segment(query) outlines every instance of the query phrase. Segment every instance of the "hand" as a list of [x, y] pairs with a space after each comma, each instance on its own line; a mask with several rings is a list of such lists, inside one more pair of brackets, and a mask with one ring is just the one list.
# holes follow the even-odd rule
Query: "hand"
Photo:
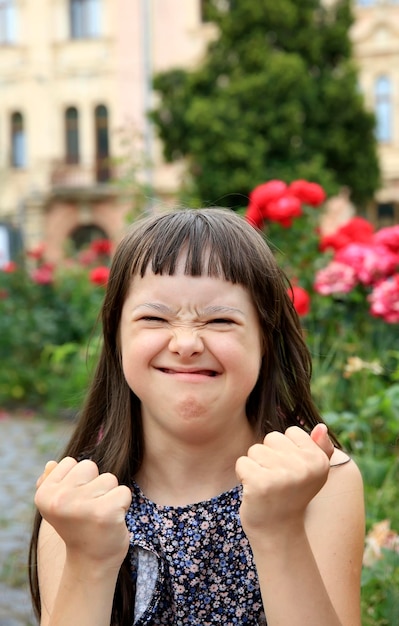
[[35, 503], [44, 519], [53, 527], [66, 544], [67, 555], [72, 555], [75, 559], [93, 562], [97, 565], [101, 562], [106, 566], [119, 568], [128, 550], [129, 536], [125, 521], [125, 516], [131, 502], [131, 492], [128, 487], [119, 485], [116, 477], [109, 473], [99, 474], [96, 464], [88, 460], [79, 462], [67, 456], [59, 463], [52, 461], [47, 464], [42, 476], [38, 479]]
[[241, 520], [244, 530], [248, 536], [281, 533], [283, 529], [303, 524], [306, 507], [326, 482], [329, 470], [329, 458], [335, 449], [329, 439], [325, 425], [321, 424], [315, 427], [310, 436], [301, 428], [295, 426], [288, 428], [284, 434], [274, 431], [265, 436], [263, 444], [254, 444], [249, 450], [247, 456], [240, 457], [236, 464], [236, 473], [243, 486], [243, 499], [240, 511]]

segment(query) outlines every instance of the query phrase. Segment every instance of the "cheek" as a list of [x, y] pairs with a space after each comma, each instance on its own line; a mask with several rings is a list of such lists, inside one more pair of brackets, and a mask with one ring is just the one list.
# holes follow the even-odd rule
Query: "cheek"
[[121, 340], [121, 346], [122, 368], [127, 380], [139, 378], [140, 376], [151, 363], [153, 359], [161, 350], [164, 343], [160, 334], [140, 334], [139, 336], [131, 335], [122, 335]]

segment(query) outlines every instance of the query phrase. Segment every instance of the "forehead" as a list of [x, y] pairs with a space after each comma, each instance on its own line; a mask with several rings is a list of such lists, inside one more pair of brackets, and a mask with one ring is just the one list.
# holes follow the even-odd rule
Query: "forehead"
[[154, 273], [149, 265], [142, 276], [138, 274], [132, 277], [128, 294], [129, 300], [161, 300], [173, 302], [189, 302], [201, 305], [207, 302], [214, 302], [219, 301], [230, 302], [242, 300], [253, 301], [246, 287], [239, 283], [234, 283], [228, 280], [222, 275], [210, 275], [206, 273], [195, 275], [186, 272], [186, 255], [181, 255], [176, 264], [174, 274]]

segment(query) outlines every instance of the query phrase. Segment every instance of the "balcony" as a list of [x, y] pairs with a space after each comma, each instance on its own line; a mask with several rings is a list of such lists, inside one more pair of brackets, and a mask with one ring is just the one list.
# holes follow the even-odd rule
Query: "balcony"
[[77, 164], [69, 164], [62, 161], [57, 161], [53, 163], [50, 171], [50, 194], [54, 197], [73, 199], [80, 199], [97, 198], [115, 196], [117, 191], [112, 181], [111, 167], [103, 160], [98, 160], [96, 164], [92, 166]]

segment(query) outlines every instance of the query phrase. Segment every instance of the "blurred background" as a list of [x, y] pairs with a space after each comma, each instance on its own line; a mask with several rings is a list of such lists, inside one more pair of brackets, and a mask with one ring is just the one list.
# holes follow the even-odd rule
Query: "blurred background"
[[398, 500], [399, 356], [399, 0], [83, 0], [0, 0], [0, 626], [33, 625], [27, 590], [26, 554], [35, 481], [46, 459], [59, 456], [79, 412], [99, 346], [98, 316], [114, 250], [129, 223], [143, 215], [177, 206], [229, 206], [262, 230], [292, 282], [292, 294], [314, 361], [313, 392], [326, 421], [359, 464], [366, 484], [367, 534], [362, 585], [363, 626], [397, 626], [399, 622], [399, 515]]
[[[264, 125], [252, 126], [254, 136], [285, 120], [283, 116], [271, 116], [269, 100], [274, 105], [276, 86], [278, 75], [264, 72], [279, 49], [298, 64], [281, 65], [279, 97], [302, 102], [302, 109], [287, 111], [287, 117], [297, 116], [295, 128], [282, 129], [282, 139], [290, 143], [310, 141], [306, 134], [307, 125], [313, 123], [304, 116], [310, 97], [317, 97], [314, 107], [329, 109], [328, 133], [349, 143], [346, 148], [350, 153], [354, 136], [361, 133], [354, 118], [350, 127], [344, 117], [353, 105], [353, 84], [341, 84], [342, 97], [326, 92], [310, 96], [311, 86], [303, 77], [301, 59], [314, 83], [322, 80], [328, 65], [336, 67], [336, 79], [342, 81], [343, 62], [352, 59], [356, 67], [355, 87], [363, 96], [365, 108], [376, 115], [375, 132], [381, 177], [374, 189], [364, 180], [368, 192], [358, 209], [377, 223], [399, 223], [399, 102], [397, 92], [399, 77], [398, 45], [399, 3], [394, 1], [362, 0], [352, 3], [352, 15], [335, 15], [335, 33], [318, 27], [305, 17], [314, 7], [332, 3], [304, 2], [299, 15], [291, 15], [296, 3], [284, 2], [274, 11], [272, 3], [261, 2], [258, 13], [244, 10], [248, 0], [238, 3], [235, 32], [228, 23], [229, 1], [190, 0], [38, 0], [32, 1], [0, 0], [0, 265], [12, 259], [20, 238], [27, 249], [45, 243], [47, 261], [56, 261], [64, 254], [66, 245], [81, 246], [95, 236], [118, 239], [128, 212], [142, 209], [143, 191], [148, 202], [157, 197], [165, 204], [174, 203], [183, 185], [187, 187], [189, 174], [198, 174], [200, 150], [187, 135], [203, 133], [206, 120], [212, 138], [228, 142], [228, 134], [237, 133], [241, 119], [232, 117], [219, 135], [213, 126], [218, 112], [190, 111], [184, 110], [184, 96], [198, 100], [200, 92], [216, 99], [208, 101], [208, 108], [222, 105], [220, 92], [225, 92], [240, 74], [257, 116], [260, 103], [256, 101], [262, 91]], [[209, 46], [218, 39], [222, 28], [226, 56], [215, 59], [221, 49], [211, 48], [212, 58], [199, 77], [184, 82], [177, 70], [200, 70]], [[259, 150], [263, 179], [253, 164], [252, 186], [273, 176], [268, 150]], [[212, 191], [211, 180], [201, 201], [210, 205], [220, 202], [219, 186]], [[224, 185], [223, 194], [249, 192], [251, 188], [243, 179], [235, 187]], [[174, 138], [170, 138], [170, 116], [178, 116], [176, 97], [182, 107]], [[170, 71], [168, 80], [158, 81], [161, 91], [153, 91], [153, 76]], [[146, 114], [160, 103], [156, 128]], [[263, 88], [246, 81], [255, 74], [264, 75]], [[359, 168], [357, 164], [364, 155], [351, 151], [351, 169]], [[245, 151], [235, 156], [237, 169], [247, 162]], [[166, 162], [158, 130], [165, 139], [170, 162]], [[243, 94], [231, 92], [230, 113], [235, 99], [243, 103]], [[349, 173], [337, 182], [347, 186], [352, 182]], [[366, 127], [363, 148], [367, 153], [369, 140]], [[319, 143], [323, 140], [321, 121], [317, 127]], [[331, 167], [331, 157], [319, 169]], [[219, 149], [209, 141], [209, 151]], [[348, 135], [341, 137], [344, 122]], [[334, 97], [336, 109], [327, 104]], [[244, 133], [242, 144], [251, 137]], [[187, 165], [183, 157], [195, 160]], [[124, 184], [114, 184], [122, 176]], [[253, 139], [252, 151], [258, 150]]]

